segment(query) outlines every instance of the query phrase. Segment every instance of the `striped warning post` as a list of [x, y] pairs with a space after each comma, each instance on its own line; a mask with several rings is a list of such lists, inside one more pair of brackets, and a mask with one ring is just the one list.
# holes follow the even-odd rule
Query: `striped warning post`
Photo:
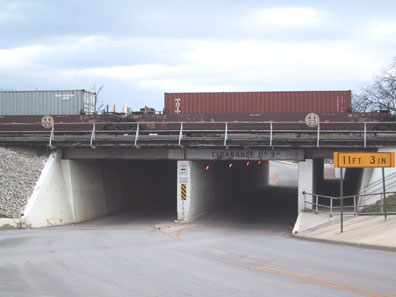
[[181, 200], [186, 200], [187, 197], [186, 184], [181, 184]]

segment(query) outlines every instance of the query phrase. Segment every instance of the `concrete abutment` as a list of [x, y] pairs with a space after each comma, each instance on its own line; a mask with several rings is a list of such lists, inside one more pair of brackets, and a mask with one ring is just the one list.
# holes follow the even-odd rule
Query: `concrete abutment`
[[62, 159], [61, 152], [51, 154], [25, 210], [25, 213], [21, 220], [25, 226], [34, 228], [83, 222], [94, 218], [150, 207], [170, 206], [177, 207], [174, 199], [176, 195], [175, 187], [176, 179], [176, 161], [149, 161], [151, 162], [124, 160], [68, 160]]

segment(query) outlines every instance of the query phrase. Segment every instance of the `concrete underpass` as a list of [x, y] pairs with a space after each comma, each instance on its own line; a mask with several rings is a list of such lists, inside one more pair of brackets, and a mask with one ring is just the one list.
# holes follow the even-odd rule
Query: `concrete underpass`
[[[288, 177], [289, 187], [283, 188], [284, 178], [290, 174], [290, 168], [278, 169], [274, 163], [274, 169], [270, 171], [270, 164], [265, 161], [250, 160], [228, 161], [213, 160], [209, 161], [147, 160], [115, 159], [64, 159], [59, 152], [51, 155], [25, 211], [24, 224], [28, 227], [42, 227], [82, 222], [96, 218], [123, 213], [127, 221], [133, 223], [135, 219], [145, 219], [152, 222], [164, 221], [184, 223], [190, 223], [201, 217], [210, 217], [227, 224], [255, 224], [276, 223], [291, 226], [297, 217], [297, 201], [296, 174]], [[293, 164], [295, 174], [298, 165]]]
[[[334, 178], [326, 179], [323, 159], [290, 160], [285, 162], [248, 159], [244, 158], [237, 160], [180, 160], [180, 155], [171, 151], [156, 152], [152, 151], [129, 151], [124, 150], [109, 152], [99, 151], [58, 151], [51, 154], [25, 210], [19, 225], [33, 228], [84, 222], [96, 218], [124, 213], [131, 223], [134, 219], [145, 217], [148, 221], [165, 221], [183, 223], [189, 223], [208, 216], [229, 224], [268, 224], [291, 227], [299, 212], [315, 203], [313, 195], [304, 195], [303, 192], [333, 196], [339, 196], [339, 182]], [[362, 178], [362, 170], [346, 170], [344, 183], [345, 195], [355, 194], [359, 189]], [[281, 153], [286, 157], [296, 157], [298, 153]], [[326, 205], [328, 200], [320, 198], [319, 203]], [[197, 157], [203, 157], [201, 150]]]

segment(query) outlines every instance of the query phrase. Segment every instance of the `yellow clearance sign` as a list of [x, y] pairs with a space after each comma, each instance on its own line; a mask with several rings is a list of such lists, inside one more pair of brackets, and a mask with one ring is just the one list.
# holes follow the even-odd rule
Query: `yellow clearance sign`
[[395, 167], [395, 152], [373, 153], [344, 153], [334, 152], [334, 168], [358, 168], [379, 167]]

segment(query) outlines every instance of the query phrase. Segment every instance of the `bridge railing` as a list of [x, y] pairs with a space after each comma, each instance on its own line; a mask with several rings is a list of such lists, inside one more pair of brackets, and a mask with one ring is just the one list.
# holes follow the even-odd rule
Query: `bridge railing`
[[[343, 210], [345, 215], [351, 215], [355, 216], [362, 215], [396, 215], [396, 192], [386, 192], [386, 200], [382, 191], [378, 193], [372, 193], [367, 195], [363, 194], [352, 195], [343, 197]], [[341, 207], [340, 203], [341, 199], [340, 197], [329, 196], [310, 193], [303, 191], [304, 199], [304, 210], [311, 210], [317, 213], [327, 214], [331, 217], [336, 213], [341, 212]], [[368, 195], [373, 196], [373, 195], [377, 196], [379, 202], [368, 205], [359, 205], [358, 201]], [[306, 198], [310, 196], [310, 200]]]
[[396, 142], [392, 136], [396, 136], [396, 122], [326, 122], [320, 123], [315, 127], [309, 127], [303, 122], [291, 122], [255, 121], [245, 122], [241, 121], [235, 122], [111, 122], [95, 122], [66, 122], [52, 123], [44, 128], [42, 123], [0, 123], [0, 141], [29, 141], [29, 137], [36, 141], [46, 137], [49, 146], [53, 146], [60, 141], [70, 141], [74, 139], [88, 144], [92, 147], [99, 145], [108, 137], [107, 141], [111, 141], [110, 136], [118, 142], [127, 145], [144, 145], [150, 143], [170, 142], [180, 146], [187, 143], [203, 145], [208, 141], [208, 145], [229, 146], [245, 144], [268, 147], [275, 147], [290, 146], [290, 140], [302, 146], [318, 147], [325, 146], [329, 143], [335, 144], [339, 141], [348, 141], [349, 146], [366, 147], [375, 139], [385, 142]]

